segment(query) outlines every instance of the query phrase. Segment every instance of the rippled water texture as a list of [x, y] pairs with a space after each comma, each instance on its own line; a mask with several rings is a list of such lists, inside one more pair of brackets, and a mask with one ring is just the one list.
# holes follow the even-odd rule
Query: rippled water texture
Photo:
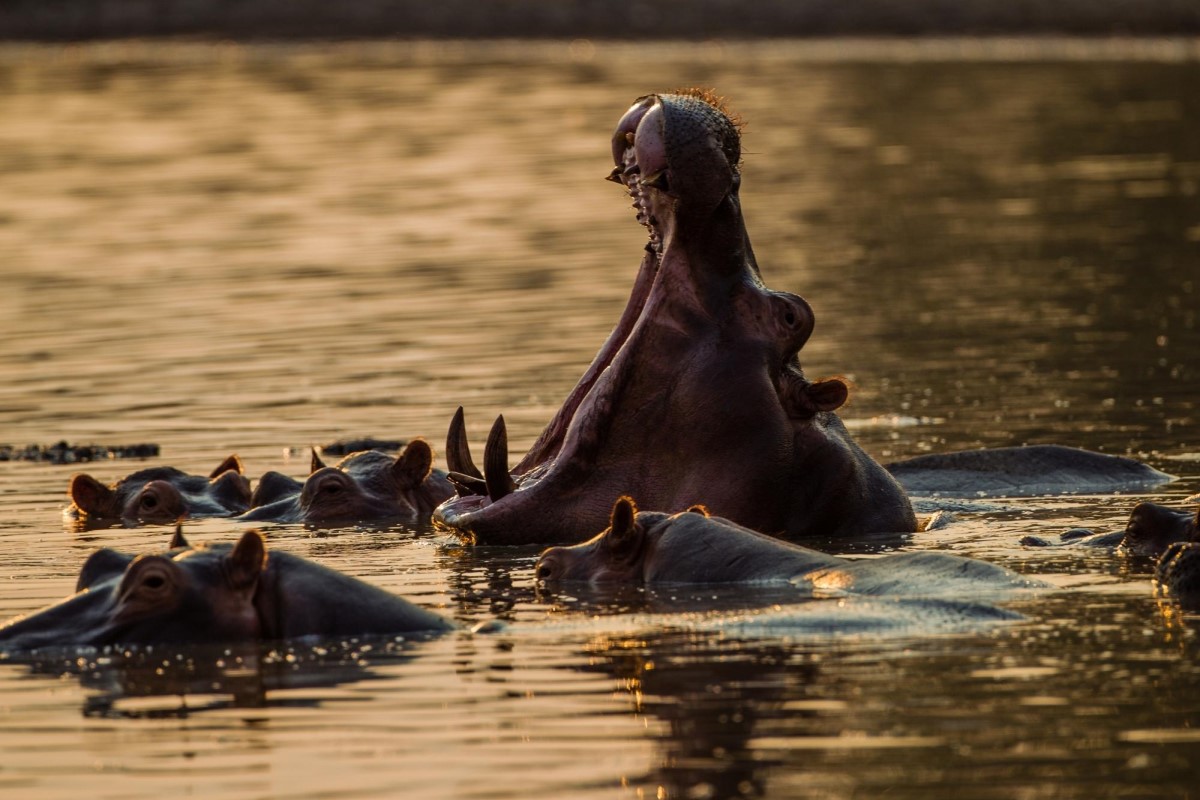
[[[304, 475], [309, 444], [344, 436], [427, 437], [439, 447], [454, 408], [463, 403], [477, 448], [496, 413], [505, 413], [515, 451], [529, 445], [599, 346], [623, 306], [645, 240], [619, 188], [606, 181], [611, 126], [638, 94], [683, 85], [715, 85], [746, 119], [744, 207], [766, 281], [810, 300], [818, 327], [802, 358], [811, 376], [847, 375], [856, 388], [843, 416], [877, 459], [980, 446], [1053, 442], [1136, 456], [1183, 478], [1149, 497], [1173, 504], [1200, 490], [1198, 281], [1200, 265], [1200, 63], [1178, 50], [1063, 47], [971, 58], [919, 45], [575, 45], [168, 46], [12, 47], [0, 51], [0, 415], [3, 443], [160, 443], [162, 462], [205, 473], [235, 450], [255, 476], [269, 469]], [[430, 529], [268, 529], [271, 543], [361, 576], [468, 623], [500, 616], [513, 625], [503, 634], [288, 650], [141, 654], [126, 665], [88, 659], [0, 665], [0, 791], [7, 797], [349, 797], [1038, 797], [1195, 796], [1200, 725], [1196, 622], [1161, 611], [1150, 598], [1148, 564], [1097, 551], [1021, 548], [1021, 535], [1120, 527], [1135, 497], [1090, 496], [1019, 501], [913, 538], [906, 546], [981, 556], [1048, 579], [1061, 590], [1012, 604], [1028, 621], [952, 635], [828, 636], [735, 624], [739, 614], [787, 599], [753, 590], [537, 596], [530, 575], [536, 549], [464, 549]], [[72, 467], [0, 462], [0, 618], [28, 611], [68, 593], [84, 556], [100, 543], [143, 550], [166, 544], [167, 528], [73, 532], [59, 518]], [[188, 525], [192, 538], [232, 540], [239, 526], [220, 519]], [[109, 461], [89, 470], [108, 481], [139, 465]]]

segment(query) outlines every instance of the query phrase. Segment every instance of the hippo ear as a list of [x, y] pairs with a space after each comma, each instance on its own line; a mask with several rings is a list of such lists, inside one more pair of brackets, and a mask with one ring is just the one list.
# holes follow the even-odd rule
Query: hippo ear
[[214, 479], [227, 471], [233, 471], [239, 474], [243, 474], [244, 470], [243, 465], [239, 457], [235, 454], [232, 454], [224, 460], [210, 473], [209, 478]]
[[413, 439], [406, 447], [402, 454], [398, 456], [392, 467], [392, 471], [398, 485], [404, 488], [416, 488], [428, 477], [432, 469], [433, 454], [429, 444], [422, 439]]
[[130, 563], [134, 560], [134, 556], [124, 554], [109, 548], [103, 548], [92, 553], [85, 562], [80, 571], [75, 590], [77, 592], [87, 589], [101, 582], [123, 574]]
[[635, 553], [639, 550], [638, 546], [641, 532], [636, 523], [637, 506], [630, 497], [621, 497], [615, 503], [612, 512], [609, 529], [605, 538], [605, 542], [612, 553], [620, 557]]
[[251, 529], [246, 531], [230, 553], [226, 558], [230, 582], [234, 589], [250, 588], [256, 583], [265, 567], [267, 560], [265, 540], [259, 531]]
[[836, 378], [811, 383], [806, 389], [805, 394], [808, 403], [814, 411], [833, 411], [844, 405], [848, 398], [849, 390], [845, 382]]
[[311, 451], [310, 474], [322, 469], [326, 466], [318, 454], [317, 450], [314, 446]]
[[686, 512], [700, 514], [706, 518], [710, 516], [710, 513], [706, 506], [699, 504], [690, 506], [686, 510]]
[[75, 507], [88, 516], [100, 517], [115, 516], [116, 496], [114, 491], [88, 474], [80, 473], [71, 477], [68, 493]]
[[169, 543], [168, 548], [172, 550], [177, 549], [185, 549], [190, 547], [189, 543], [183, 535], [182, 525], [177, 524], [175, 531]]

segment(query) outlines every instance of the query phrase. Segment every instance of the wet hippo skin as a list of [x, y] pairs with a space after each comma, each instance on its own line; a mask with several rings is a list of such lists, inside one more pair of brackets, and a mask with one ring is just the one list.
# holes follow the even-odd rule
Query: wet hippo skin
[[487, 440], [482, 471], [471, 458], [460, 408], [447, 436], [447, 460], [459, 494], [435, 511], [434, 520], [478, 544], [572, 543], [603, 527], [615, 498], [633, 494], [648, 506], [670, 512], [703, 502], [716, 513], [764, 533], [790, 538], [815, 534], [846, 537], [877, 531], [915, 531], [916, 520], [906, 495], [895, 479], [856, 445], [835, 413], [848, 396], [842, 380], [811, 381], [802, 373], [798, 355], [814, 328], [814, 312], [801, 296], [768, 288], [763, 281], [741, 213], [740, 131], [715, 97], [696, 92], [642, 96], [620, 119], [612, 140], [613, 180], [628, 190], [649, 237], [630, 299], [613, 332], [535, 444], [509, 472], [505, 422], [499, 417]]
[[549, 548], [542, 554], [535, 568], [536, 579], [543, 584], [578, 581], [594, 584], [615, 583], [634, 585], [737, 583], [792, 584], [802, 596], [836, 593], [956, 599], [1001, 595], [1018, 590], [1047, 587], [1042, 582], [983, 561], [935, 552], [909, 552], [874, 558], [850, 560], [775, 539], [709, 514], [701, 506], [673, 515], [657, 512], [638, 512], [632, 500], [623, 497], [614, 505], [609, 528], [590, 540], [574, 546]]
[[277, 472], [268, 472], [260, 478], [251, 501], [251, 509], [239, 518], [246, 521], [301, 522], [315, 524], [341, 524], [359, 522], [398, 520], [410, 521], [430, 514], [435, 507], [455, 492], [443, 472], [432, 469], [433, 452], [425, 440], [415, 439], [396, 457], [374, 450], [352, 453], [331, 466], [326, 466], [314, 449], [309, 477], [302, 482]]
[[182, 518], [222, 517], [239, 515], [250, 507], [251, 491], [242, 463], [236, 455], [230, 455], [207, 476], [189, 474], [172, 467], [155, 467], [137, 471], [109, 485], [105, 485], [90, 475], [82, 473], [72, 476], [68, 491], [72, 504], [63, 512], [70, 518], [93, 521], [120, 520], [127, 524], [172, 524]]
[[94, 552], [81, 569], [74, 596], [0, 627], [0, 651], [11, 652], [56, 646], [101, 645], [192, 644], [417, 632], [442, 632], [455, 626], [439, 615], [347, 575], [283, 551], [268, 552], [262, 535], [251, 529], [233, 545], [189, 545], [178, 531], [169, 552], [132, 555], [105, 548]]

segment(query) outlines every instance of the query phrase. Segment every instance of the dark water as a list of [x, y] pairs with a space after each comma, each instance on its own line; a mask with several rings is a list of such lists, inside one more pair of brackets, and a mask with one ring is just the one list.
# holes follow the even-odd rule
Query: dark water
[[[442, 438], [453, 409], [463, 403], [475, 442], [502, 411], [516, 450], [529, 445], [604, 338], [624, 304], [644, 239], [618, 189], [605, 181], [610, 127], [636, 95], [680, 85], [715, 85], [746, 118], [744, 207], [768, 284], [805, 295], [817, 313], [817, 331], [802, 357], [810, 375], [847, 375], [856, 389], [843, 418], [878, 459], [981, 446], [1053, 442], [1136, 456], [1182, 478], [1148, 497], [1173, 504], [1200, 490], [1196, 305], [1200, 272], [1200, 66], [1191, 43], [830, 44], [811, 45], [470, 45], [9, 47], [0, 51], [0, 417], [3, 442], [160, 442], [163, 463], [205, 472], [235, 450], [255, 475], [272, 468], [302, 476], [308, 444], [345, 436]], [[423, 641], [329, 644], [328, 648], [49, 659], [36, 667], [0, 664], [0, 791], [15, 797], [267, 796], [560, 797], [1184, 797], [1195, 793], [1200, 717], [1196, 622], [1153, 604], [1146, 563], [1095, 551], [1022, 549], [1021, 535], [1119, 527], [1136, 497], [1090, 496], [1021, 500], [915, 537], [908, 546], [974, 555], [1045, 577], [1061, 590], [1009, 604], [1028, 620], [980, 630], [828, 635], [746, 622], [788, 598], [754, 590], [538, 596], [530, 576], [536, 549], [465, 549], [430, 529], [269, 529], [271, 545], [322, 560], [469, 623], [498, 616], [513, 624], [507, 633]], [[140, 550], [165, 545], [168, 529], [73, 531], [59, 518], [71, 467], [0, 462], [0, 618], [28, 611], [68, 593], [85, 555], [100, 544]], [[220, 520], [189, 524], [192, 538], [232, 540], [239, 526]], [[109, 481], [139, 462], [108, 462], [89, 470]]]

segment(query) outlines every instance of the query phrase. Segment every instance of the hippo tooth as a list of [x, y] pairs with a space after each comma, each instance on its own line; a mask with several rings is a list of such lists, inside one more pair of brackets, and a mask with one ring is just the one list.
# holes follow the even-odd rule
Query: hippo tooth
[[447, 464], [450, 471], [462, 474], [478, 480], [483, 480], [483, 474], [474, 463], [470, 451], [465, 429], [465, 421], [463, 408], [459, 406], [452, 420], [447, 434], [446, 449]]
[[605, 180], [623, 184], [622, 176], [623, 172], [620, 166], [615, 166], [605, 178]]
[[485, 467], [484, 474], [488, 495], [494, 503], [516, 490], [516, 485], [508, 471], [508, 452], [506, 427], [503, 415], [499, 415], [495, 421], [485, 446]]

